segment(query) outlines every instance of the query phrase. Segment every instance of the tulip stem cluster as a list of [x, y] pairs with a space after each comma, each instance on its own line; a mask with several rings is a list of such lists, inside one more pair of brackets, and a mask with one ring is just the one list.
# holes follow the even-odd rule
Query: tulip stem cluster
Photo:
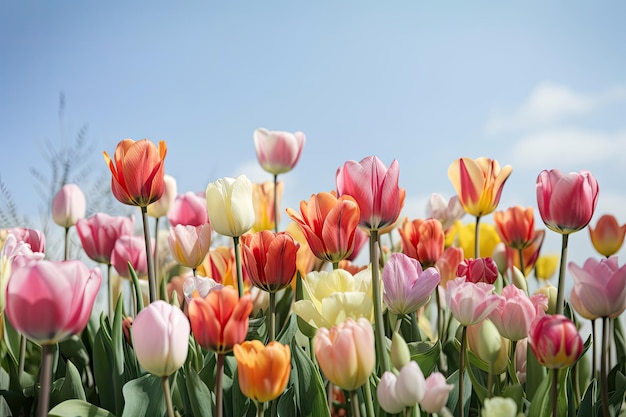
[[154, 267], [154, 259], [152, 255], [151, 243], [151, 239], [148, 220], [147, 207], [143, 206], [141, 208], [142, 219], [143, 223], [144, 237], [146, 249], [146, 257], [148, 273], [149, 293], [149, 298], [151, 303], [157, 300], [156, 293], [156, 281]]
[[565, 283], [565, 275], [566, 265], [568, 246], [568, 240], [569, 234], [562, 234], [562, 243], [560, 263], [559, 275], [557, 291], [557, 295], [556, 314], [563, 314], [565, 289], [564, 287]]

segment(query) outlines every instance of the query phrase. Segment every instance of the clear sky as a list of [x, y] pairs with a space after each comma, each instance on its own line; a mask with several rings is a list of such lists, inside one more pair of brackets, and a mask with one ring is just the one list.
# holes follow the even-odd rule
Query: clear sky
[[[346, 161], [376, 154], [388, 165], [394, 158], [400, 162], [400, 185], [408, 190], [404, 216], [423, 217], [425, 201], [433, 191], [450, 198], [454, 191], [446, 173], [455, 158], [487, 156], [513, 166], [513, 173], [505, 187], [500, 209], [517, 204], [536, 207], [535, 180], [541, 169], [558, 168], [566, 172], [589, 169], [600, 182], [597, 216], [613, 212], [621, 223], [626, 222], [626, 39], [625, 2], [537, 1], [514, 2], [354, 1], [289, 1], [91, 2], [61, 1], [0, 2], [0, 177], [23, 212], [34, 213], [41, 200], [33, 186], [32, 167], [46, 171], [44, 144], [70, 141], [84, 124], [90, 141], [96, 144], [92, 164], [95, 173], [106, 170], [100, 151], [112, 152], [123, 138], [167, 140], [166, 171], [177, 179], [179, 192], [203, 190], [214, 179], [246, 173], [254, 181], [271, 180], [257, 165], [252, 138], [254, 128], [305, 132], [307, 139], [301, 159], [295, 170], [280, 177], [285, 183], [284, 207], [293, 207], [316, 192], [333, 190], [336, 169]], [[570, 238], [570, 258], [581, 263], [594, 254], [586, 230]], [[557, 252], [561, 238], [548, 231], [547, 249]], [[64, 92], [66, 104], [62, 122], [59, 117], [59, 93]]]

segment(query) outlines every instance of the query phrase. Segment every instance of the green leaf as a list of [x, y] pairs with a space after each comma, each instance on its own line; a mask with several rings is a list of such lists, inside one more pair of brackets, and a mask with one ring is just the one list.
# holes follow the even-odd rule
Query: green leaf
[[504, 397], [513, 399], [516, 403], [518, 410], [522, 410], [524, 391], [522, 385], [518, 384], [513, 385], [509, 385], [503, 390], [502, 395]]
[[330, 417], [330, 411], [327, 406], [325, 389], [320, 376], [315, 366], [308, 356], [294, 339], [290, 344], [290, 348], [292, 352], [292, 370], [291, 372], [289, 386], [293, 385], [296, 393], [296, 402], [299, 408], [301, 417]]
[[264, 342], [267, 335], [267, 330], [265, 322], [266, 320], [265, 316], [258, 317], [249, 319], [249, 323], [247, 335], [245, 340], [259, 340]]
[[[459, 371], [455, 370], [447, 379], [447, 383], [451, 384], [455, 387], [450, 391], [447, 402], [446, 407], [454, 412], [454, 416], [459, 414], [457, 408], [458, 404], [459, 392]], [[463, 415], [466, 416], [468, 413], [470, 400], [472, 392], [472, 384], [467, 372], [464, 372], [463, 401], [464, 407], [464, 411]]]
[[297, 417], [295, 400], [294, 387], [292, 386], [287, 388], [279, 398], [277, 408], [278, 414], [282, 417]]
[[526, 385], [526, 394], [528, 399], [533, 399], [538, 388], [544, 383], [546, 379], [548, 380], [551, 378], [546, 378], [546, 374], [545, 369], [538, 361], [535, 356], [529, 344], [527, 350]]
[[72, 399], [59, 404], [49, 411], [48, 417], [74, 417], [78, 416], [101, 417], [115, 417], [113, 414], [107, 411], [94, 405], [78, 399]]
[[439, 342], [422, 341], [420, 342], [412, 342], [407, 344], [409, 348], [410, 358], [418, 364], [424, 375], [430, 375], [437, 365], [440, 357], [441, 350], [441, 346]]
[[150, 374], [146, 375], [126, 383], [123, 388], [123, 393], [125, 402], [122, 417], [153, 417], [164, 416], [167, 412], [163, 391], [160, 378]]
[[183, 372], [179, 372], [179, 375], [184, 374], [184, 379], [193, 417], [213, 417], [213, 406], [212, 394], [204, 382], [200, 378], [197, 372], [191, 367], [187, 367]]
[[577, 417], [598, 417], [597, 408], [595, 405], [597, 398], [597, 382], [594, 378], [587, 388], [580, 405], [578, 410]]
[[135, 298], [137, 311], [138, 314], [144, 307], [143, 298], [137, 275], [135, 271], [130, 262], [128, 262], [128, 266], [132, 281], [135, 294]]
[[94, 338], [94, 349], [93, 353], [94, 371], [94, 377], [98, 390], [100, 401], [100, 405], [111, 412], [116, 412], [116, 394], [114, 384], [114, 376], [110, 370], [110, 367], [113, 362], [113, 356], [111, 346], [111, 339], [108, 327], [108, 320], [103, 313], [101, 316], [101, 325]]
[[276, 338], [277, 341], [283, 344], [290, 344], [294, 340], [296, 333], [298, 329], [297, 321], [295, 313], [292, 313], [289, 317], [289, 319], [286, 325], [278, 335]]
[[67, 361], [66, 366], [66, 372], [61, 385], [58, 390], [52, 391], [50, 397], [50, 405], [54, 406], [66, 400], [75, 399], [86, 401], [86, 397], [82, 383], [81, 376], [77, 368], [71, 361]]
[[[546, 417], [550, 417], [552, 414], [552, 405], [553, 405], [551, 396], [552, 376], [552, 371], [548, 373], [548, 374], [537, 389], [531, 403], [528, 414], [529, 416]], [[567, 381], [567, 377], [570, 369], [566, 368], [558, 371], [558, 387], [557, 396], [558, 416], [566, 416], [568, 408]]]
[[12, 325], [9, 320], [8, 321], [5, 316], [4, 324], [5, 322], [5, 329], [4, 336], [7, 348], [9, 355], [15, 364], [17, 365], [19, 356], [20, 348], [20, 341], [21, 335], [16, 331]]
[[614, 335], [613, 339], [615, 343], [616, 353], [616, 358], [618, 363], [625, 364], [626, 362], [626, 338], [622, 324], [619, 317], [613, 320], [613, 325]]

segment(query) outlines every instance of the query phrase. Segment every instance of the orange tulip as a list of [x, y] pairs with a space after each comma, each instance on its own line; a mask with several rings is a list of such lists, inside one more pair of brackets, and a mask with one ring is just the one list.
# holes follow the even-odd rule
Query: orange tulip
[[589, 225], [589, 230], [592, 243], [595, 249], [602, 255], [606, 257], [610, 257], [619, 251], [623, 244], [626, 233], [626, 225], [619, 226], [616, 218], [612, 215], [604, 215], [597, 221], [595, 230]]
[[457, 193], [465, 211], [469, 214], [479, 217], [493, 212], [496, 208], [499, 202], [504, 184], [508, 178], [512, 171], [512, 167], [508, 165], [501, 168], [497, 161], [485, 157], [481, 157], [476, 159], [466, 158], [460, 158], [454, 161], [448, 168], [448, 175]]
[[[228, 285], [236, 287], [237, 280], [234, 249], [232, 247], [221, 246], [209, 251], [202, 263], [197, 268], [197, 275], [211, 278], [217, 282], [224, 285]], [[244, 286], [248, 287], [250, 283], [247, 272], [245, 267], [243, 271]]]
[[196, 295], [189, 304], [188, 313], [194, 339], [204, 348], [222, 354], [230, 352], [235, 345], [244, 341], [248, 331], [249, 317], [253, 307], [251, 297], [248, 293], [239, 299], [238, 291], [231, 287], [223, 287], [210, 291], [204, 299]]
[[[532, 271], [539, 256], [545, 236], [545, 230], [536, 230], [532, 239], [527, 247], [522, 250], [524, 266], [523, 274], [526, 276]], [[507, 246], [505, 250], [507, 261], [507, 266], [511, 269], [514, 265], [521, 270], [519, 258], [519, 250], [515, 250]]]
[[300, 227], [313, 253], [320, 259], [334, 263], [347, 258], [352, 252], [354, 248], [356, 230], [360, 219], [360, 209], [353, 197], [346, 195], [337, 198], [334, 193], [322, 192], [311, 196], [308, 202], [304, 201], [300, 202], [300, 214], [288, 207], [287, 213]]
[[165, 141], [160, 141], [158, 148], [152, 142], [147, 139], [136, 141], [129, 139], [124, 139], [117, 146], [113, 161], [105, 150], [104, 158], [113, 175], [111, 184], [112, 192], [117, 199], [124, 204], [142, 207], [146, 207], [157, 200], [162, 196], [165, 187], [164, 178], [164, 160], [167, 150]]
[[504, 243], [510, 248], [518, 250], [528, 247], [532, 242], [535, 236], [533, 207], [524, 208], [520, 206], [513, 206], [504, 211], [498, 211], [494, 213], [494, 220], [497, 232]]
[[401, 228], [398, 229], [401, 237], [402, 247], [402, 252], [406, 255], [419, 261], [424, 269], [434, 265], [441, 256], [444, 249], [444, 233], [441, 222], [432, 218], [425, 220], [417, 219], [410, 221], [406, 217]]
[[289, 286], [296, 273], [296, 258], [299, 245], [292, 236], [284, 232], [276, 233], [268, 230], [264, 230], [253, 234], [246, 234], [242, 236], [242, 251], [245, 268], [252, 284], [268, 292], [275, 292]]
[[268, 402], [280, 396], [285, 389], [289, 378], [291, 367], [290, 363], [291, 355], [289, 346], [273, 341], [264, 346], [259, 340], [250, 340], [234, 346], [234, 355], [238, 364], [237, 369], [240, 389], [244, 395], [253, 400], [262, 403]]
[[463, 249], [455, 247], [449, 247], [444, 250], [442, 255], [438, 260], [435, 266], [438, 270], [441, 278], [440, 283], [441, 287], [446, 288], [448, 282], [453, 280], [457, 277], [456, 273], [459, 265], [464, 259], [464, 254]]
[[[274, 185], [273, 180], [261, 183], [253, 183], [253, 202], [255, 213], [255, 222], [252, 231], [257, 232], [263, 230], [273, 230], [275, 226], [276, 220], [280, 221], [280, 217], [275, 220], [274, 207]], [[281, 198], [283, 190], [283, 182], [277, 182], [277, 196], [279, 203]]]

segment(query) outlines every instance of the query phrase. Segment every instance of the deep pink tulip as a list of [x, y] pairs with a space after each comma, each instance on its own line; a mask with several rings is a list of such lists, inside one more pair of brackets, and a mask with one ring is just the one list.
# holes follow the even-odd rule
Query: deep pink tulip
[[453, 316], [461, 325], [467, 326], [479, 323], [487, 317], [499, 304], [499, 296], [493, 292], [495, 286], [482, 282], [474, 283], [466, 281], [463, 276], [452, 281], [448, 282], [446, 290], [446, 303], [450, 309]]
[[583, 349], [583, 345], [581, 337], [574, 323], [563, 315], [546, 315], [537, 319], [532, 323], [529, 334], [529, 344], [539, 363], [548, 368], [553, 369], [559, 369], [574, 364], [581, 354]]
[[436, 268], [431, 267], [423, 271], [419, 261], [402, 253], [393, 253], [385, 264], [382, 275], [384, 291], [383, 298], [386, 305], [391, 312], [398, 315], [411, 313], [416, 311], [430, 300], [431, 295], [440, 281], [440, 275]]
[[496, 280], [498, 276], [498, 270], [497, 265], [493, 259], [486, 257], [487, 258], [470, 259], [472, 258], [465, 259], [458, 265], [457, 272], [457, 277], [465, 277], [468, 282], [474, 282], [472, 283], [483, 282], [489, 284], [493, 284]]
[[305, 141], [305, 134], [301, 132], [292, 133], [280, 131], [269, 131], [263, 127], [255, 130], [253, 137], [258, 160], [264, 170], [274, 175], [288, 172], [292, 170], [298, 161], [302, 151]]
[[78, 185], [74, 184], [65, 184], [55, 196], [52, 203], [52, 217], [55, 223], [60, 226], [66, 228], [70, 227], [76, 224], [77, 221], [85, 217], [86, 209], [86, 201], [84, 193]]
[[543, 294], [539, 294], [533, 295], [529, 298], [524, 291], [512, 284], [508, 284], [502, 291], [497, 308], [490, 313], [489, 318], [496, 327], [501, 335], [509, 340], [516, 341], [527, 337], [531, 324], [538, 315], [543, 315], [547, 309], [548, 303], [547, 297]]
[[101, 273], [99, 268], [89, 270], [81, 261], [70, 261], [56, 262], [43, 260], [19, 264], [14, 267], [7, 288], [6, 315], [14, 328], [39, 344], [54, 344], [82, 331], [88, 322], [101, 282]]
[[[619, 316], [626, 308], [626, 264], [619, 268], [617, 256], [598, 260], [593, 258], [588, 258], [582, 268], [573, 262], [569, 262], [569, 270], [574, 280], [574, 286], [572, 290], [572, 299], [576, 299], [576, 303], [572, 302], [574, 308], [578, 311], [578, 303], [582, 304], [583, 309], [597, 317], [607, 317], [614, 318]], [[579, 313], [584, 316], [583, 312]]]
[[80, 219], [76, 224], [76, 229], [84, 250], [88, 257], [93, 260], [107, 265], [111, 263], [111, 256], [115, 243], [120, 236], [133, 234], [134, 218], [118, 216], [114, 217], [104, 213], [98, 213], [86, 219]]
[[111, 256], [111, 263], [119, 275], [125, 278], [130, 278], [128, 263], [130, 263], [138, 276], [142, 276], [147, 275], [147, 267], [146, 248], [144, 238], [140, 236], [124, 235], [116, 240]]
[[428, 413], [440, 413], [441, 410], [447, 402], [450, 391], [454, 388], [454, 385], [448, 384], [445, 377], [439, 372], [434, 372], [425, 380], [426, 388], [424, 396], [420, 403], [421, 408]]
[[599, 187], [597, 181], [589, 171], [574, 172], [564, 175], [558, 170], [543, 170], [537, 178], [536, 187], [537, 201], [540, 214], [545, 224], [549, 229], [561, 234], [569, 234], [577, 231], [587, 226], [593, 215], [597, 203]]
[[30, 249], [34, 252], [45, 253], [45, 235], [41, 231], [33, 229], [17, 227], [15, 228], [10, 228], [7, 230], [8, 234], [12, 234], [16, 237], [17, 241], [22, 241], [30, 245]]
[[192, 192], [187, 192], [176, 197], [168, 212], [167, 217], [171, 226], [176, 226], [180, 224], [185, 225], [197, 226], [208, 223], [209, 219], [206, 205], [206, 201], [204, 197]]
[[170, 227], [168, 241], [170, 251], [175, 261], [181, 265], [195, 270], [203, 261], [210, 249], [211, 239], [211, 227], [209, 223], [197, 226], [186, 226], [181, 224]]
[[336, 179], [337, 192], [339, 196], [346, 194], [351, 196], [356, 200], [360, 210], [360, 225], [371, 230], [378, 230], [395, 223], [404, 204], [405, 190], [400, 188], [398, 184], [399, 172], [399, 164], [395, 159], [388, 168], [375, 156], [369, 156], [358, 162], [350, 160], [337, 170]]

